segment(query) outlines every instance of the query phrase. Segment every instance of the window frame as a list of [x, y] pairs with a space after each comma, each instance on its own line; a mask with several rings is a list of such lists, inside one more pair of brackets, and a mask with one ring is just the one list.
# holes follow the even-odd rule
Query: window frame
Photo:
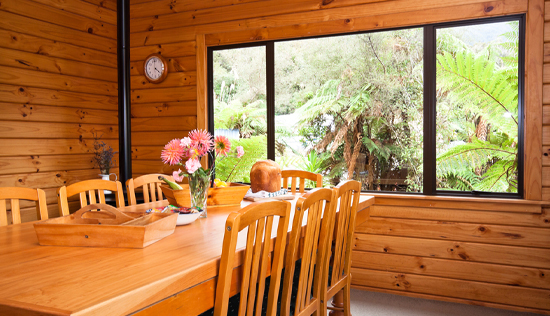
[[[264, 46], [266, 55], [266, 96], [267, 118], [267, 158], [275, 161], [275, 43], [288, 41], [373, 33], [419, 28], [423, 28], [423, 60], [424, 74], [423, 97], [423, 192], [385, 191], [361, 191], [369, 193], [400, 194], [436, 196], [454, 196], [469, 197], [524, 199], [524, 176], [525, 112], [525, 74], [526, 14], [513, 15], [472, 19], [438, 23], [344, 33], [307, 37], [291, 38], [207, 47], [207, 101], [208, 129], [213, 135], [214, 131], [213, 66], [213, 55], [215, 51], [242, 48]], [[436, 69], [437, 29], [502, 22], [511, 22], [516, 20], [519, 25], [518, 74], [518, 193], [438, 190], [436, 186], [436, 88]], [[214, 161], [209, 161], [211, 166]]]

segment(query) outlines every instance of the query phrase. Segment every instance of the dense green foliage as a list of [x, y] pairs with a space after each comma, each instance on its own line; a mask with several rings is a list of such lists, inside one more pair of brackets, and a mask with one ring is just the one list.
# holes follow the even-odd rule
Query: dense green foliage
[[438, 147], [437, 168], [438, 186], [444, 189], [468, 191], [517, 192], [518, 96], [517, 43], [517, 23], [512, 25], [512, 32], [506, 34], [507, 41], [500, 45], [490, 44], [477, 52], [471, 49], [460, 49], [440, 52], [437, 57], [437, 74], [439, 93], [438, 108], [449, 110], [439, 120], [451, 123], [453, 134], [448, 135], [448, 142], [444, 142]]
[[[361, 181], [365, 190], [422, 191], [423, 180], [423, 47], [422, 28], [275, 43], [275, 72], [276, 156], [281, 168], [295, 168], [322, 173], [327, 185], [353, 178]], [[481, 28], [471, 27], [437, 30], [437, 187], [443, 190], [517, 192], [518, 94], [518, 22], [487, 24]], [[265, 50], [261, 47], [218, 51], [214, 55], [215, 128], [238, 129], [242, 142], [263, 139], [255, 150], [250, 142], [250, 162], [266, 157], [265, 143], [266, 123]], [[217, 167], [219, 175], [226, 175], [234, 165], [228, 159]], [[248, 162], [234, 179], [247, 181]]]
[[232, 140], [232, 148], [238, 146], [243, 146], [245, 154], [242, 158], [230, 157], [220, 159], [216, 164], [216, 177], [223, 181], [238, 182], [243, 182], [250, 183], [250, 171], [252, 167], [257, 160], [264, 159], [267, 155], [267, 138], [264, 136], [251, 136], [253, 137], [236, 140]]

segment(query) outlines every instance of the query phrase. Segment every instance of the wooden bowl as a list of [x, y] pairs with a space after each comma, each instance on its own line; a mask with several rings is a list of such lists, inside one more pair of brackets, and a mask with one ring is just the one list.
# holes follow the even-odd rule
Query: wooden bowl
[[[224, 205], [239, 205], [250, 187], [251, 186], [237, 183], [230, 183], [228, 187], [209, 188], [208, 195], [207, 206]], [[190, 194], [188, 184], [181, 184], [184, 190], [173, 190], [167, 184], [162, 184], [161, 189], [168, 202], [172, 205], [183, 207], [191, 207]]]

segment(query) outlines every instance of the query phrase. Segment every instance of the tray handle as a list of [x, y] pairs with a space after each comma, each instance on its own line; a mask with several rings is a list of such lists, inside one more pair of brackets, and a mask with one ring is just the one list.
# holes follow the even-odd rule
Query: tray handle
[[[96, 221], [99, 223], [112, 224], [118, 224], [126, 222], [134, 219], [134, 218], [123, 213], [116, 208], [112, 206], [105, 204], [97, 203], [95, 204], [91, 204], [84, 207], [77, 211], [73, 215], [75, 220]], [[110, 213], [114, 215], [116, 219], [95, 219], [83, 218], [82, 216], [86, 213], [98, 209], [99, 209]]]

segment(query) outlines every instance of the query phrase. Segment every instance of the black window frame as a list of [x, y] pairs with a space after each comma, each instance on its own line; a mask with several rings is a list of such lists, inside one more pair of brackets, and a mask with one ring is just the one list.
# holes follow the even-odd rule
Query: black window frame
[[[292, 38], [218, 46], [207, 47], [208, 130], [213, 134], [214, 130], [213, 68], [213, 55], [214, 51], [231, 49], [264, 46], [266, 51], [266, 91], [267, 121], [267, 149], [268, 159], [275, 160], [275, 43], [280, 42], [319, 38], [372, 33], [419, 28], [423, 28], [423, 60], [424, 74], [423, 97], [423, 192], [383, 191], [362, 191], [373, 193], [422, 195], [435, 196], [451, 196], [524, 199], [524, 129], [525, 121], [524, 108], [525, 80], [525, 29], [526, 18], [525, 14], [514, 15], [484, 18], [393, 28], [380, 29], [318, 36]], [[501, 22], [511, 22], [517, 20], [519, 27], [518, 75], [518, 193], [474, 191], [463, 191], [437, 190], [436, 183], [436, 70], [437, 29]]]

